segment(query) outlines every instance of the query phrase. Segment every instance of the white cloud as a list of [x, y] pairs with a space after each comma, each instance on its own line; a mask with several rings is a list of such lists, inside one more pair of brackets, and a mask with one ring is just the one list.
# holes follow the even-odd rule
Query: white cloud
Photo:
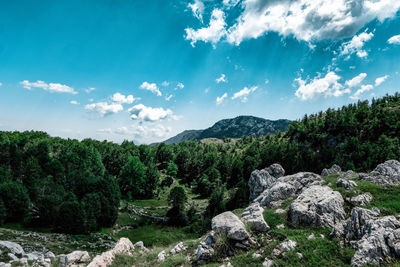
[[323, 97], [333, 96], [337, 97], [342, 95], [345, 93], [350, 93], [350, 89], [343, 89], [343, 87], [338, 81], [342, 78], [332, 71], [328, 72], [323, 78], [319, 75], [311, 80], [307, 81], [300, 78], [295, 79], [299, 86], [294, 95], [302, 100], [307, 100], [312, 99], [316, 97], [325, 96]]
[[230, 8], [237, 5], [238, 4], [240, 0], [223, 0], [223, 5], [228, 8]]
[[351, 96], [349, 97], [352, 99], [359, 99], [360, 94], [364, 93], [364, 92], [372, 90], [374, 87], [373, 85], [369, 84], [367, 85], [362, 85], [360, 89], [359, 89]]
[[104, 116], [112, 114], [117, 113], [123, 110], [123, 106], [121, 104], [117, 103], [113, 103], [109, 104], [105, 102], [99, 102], [97, 103], [89, 104], [85, 105], [85, 109], [88, 110], [99, 113], [102, 116]]
[[138, 100], [133, 97], [133, 95], [129, 95], [127, 96], [123, 95], [118, 92], [111, 97], [111, 98], [113, 102], [121, 104], [131, 104], [136, 100]]
[[69, 102], [71, 103], [69, 104], [77, 105], [81, 104], [75, 100], [73, 100]]
[[150, 91], [158, 96], [162, 96], [162, 94], [160, 90], [158, 88], [156, 83], [152, 83], [144, 82], [140, 85], [140, 88], [146, 90]]
[[90, 102], [93, 102], [94, 100], [95, 99], [91, 98], [87, 100]]
[[48, 83], [39, 80], [35, 82], [31, 82], [27, 80], [25, 80], [19, 83], [25, 88], [29, 90], [33, 88], [40, 88], [44, 90], [48, 91], [52, 93], [66, 93], [77, 94], [77, 92], [72, 88], [66, 85], [65, 85], [58, 83]]
[[223, 102], [226, 97], [227, 99], [228, 94], [225, 92], [221, 97], [217, 97], [216, 100], [216, 104], [219, 105], [223, 103], [221, 102]]
[[177, 87], [181, 89], [185, 88], [184, 87], [184, 84], [180, 82], [178, 82]]
[[246, 102], [247, 102], [248, 98], [247, 97], [250, 93], [254, 92], [258, 87], [256, 86], [254, 86], [250, 88], [245, 87], [241, 90], [237, 92], [233, 95], [232, 100], [239, 98], [240, 98], [243, 103]]
[[370, 33], [363, 32], [363, 33], [354, 36], [350, 41], [346, 42], [342, 45], [342, 49], [340, 53], [340, 55], [348, 55], [347, 59], [350, 58], [350, 55], [356, 53], [357, 57], [364, 58], [368, 56], [368, 54], [364, 49], [363, 51], [364, 44], [370, 40], [374, 35], [374, 34], [370, 32]]
[[4, 83], [0, 82], [0, 86], [4, 85], [2, 84]]
[[394, 35], [396, 36], [391, 36], [393, 37], [389, 38], [387, 42], [390, 44], [400, 44], [400, 35]]
[[169, 109], [164, 109], [160, 107], [159, 108], [155, 108], [143, 105], [144, 104], [138, 104], [128, 109], [131, 115], [131, 119], [135, 120], [146, 121], [154, 122], [155, 121], [159, 121], [170, 118], [175, 120], [179, 119], [179, 117], [174, 115], [172, 111]]
[[89, 93], [95, 90], [95, 88], [93, 87], [91, 87], [84, 90], [86, 91], [84, 92]]
[[148, 142], [156, 141], [160, 141], [160, 139], [163, 139], [171, 133], [171, 127], [167, 127], [160, 124], [154, 124], [150, 125], [138, 125], [124, 126], [113, 129], [109, 128], [98, 129], [97, 132], [101, 134], [114, 134], [133, 138], [137, 140]]
[[200, 0], [196, 0], [192, 3], [189, 3], [188, 6], [192, 11], [194, 16], [202, 22], [203, 22], [203, 18], [202, 16], [205, 8], [204, 3]]
[[214, 9], [211, 16], [209, 26], [195, 30], [191, 28], [186, 28], [185, 30], [186, 34], [185, 39], [191, 41], [191, 45], [194, 47], [195, 43], [198, 41], [210, 42], [214, 45], [219, 41], [226, 35], [226, 31], [225, 27], [226, 25], [224, 12], [218, 9]]
[[164, 87], [165, 87], [169, 86], [169, 82], [168, 81], [164, 81], [160, 84]]
[[225, 74], [220, 74], [222, 75], [218, 78], [216, 80], [217, 83], [222, 83], [220, 82], [226, 83], [227, 81]]
[[172, 99], [173, 95], [172, 94], [170, 95], [164, 99], [167, 101], [170, 101]]
[[375, 83], [375, 87], [379, 86], [390, 76], [386, 75], [381, 77], [376, 78]]
[[[186, 29], [186, 39], [191, 40], [193, 45], [198, 41], [210, 42], [214, 45], [221, 40], [226, 40], [230, 43], [238, 45], [244, 40], [260, 37], [271, 31], [276, 32], [285, 37], [291, 35], [297, 39], [308, 42], [312, 42], [327, 39], [341, 39], [353, 36], [369, 22], [377, 18], [381, 22], [388, 18], [394, 17], [400, 8], [400, 1], [396, 0], [279, 0], [243, 0], [241, 3], [242, 10], [238, 18], [234, 21], [233, 25], [226, 26], [223, 12], [218, 9], [214, 9], [209, 28], [202, 28], [198, 30]], [[238, 10], [231, 10], [233, 17]], [[234, 2], [226, 0], [224, 3]], [[361, 51], [359, 55], [364, 55]]]
[[360, 73], [360, 74], [356, 76], [350, 80], [346, 81], [345, 84], [347, 86], [350, 88], [358, 86], [366, 77], [368, 75], [365, 73]]

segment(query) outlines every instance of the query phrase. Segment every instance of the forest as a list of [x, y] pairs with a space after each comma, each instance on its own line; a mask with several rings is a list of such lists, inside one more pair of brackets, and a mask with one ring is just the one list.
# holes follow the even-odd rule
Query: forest
[[[176, 180], [180, 185], [170, 189], [169, 200], [172, 207], [167, 214], [170, 224], [181, 225], [192, 225], [192, 231], [199, 231], [211, 217], [223, 211], [246, 206], [248, 202], [248, 189], [247, 182], [253, 170], [263, 168], [273, 163], [280, 163], [288, 174], [304, 170], [320, 173], [323, 168], [338, 164], [345, 170], [368, 171], [387, 159], [400, 159], [400, 93], [369, 101], [364, 101], [306, 116], [291, 123], [287, 132], [280, 132], [255, 138], [225, 139], [221, 142], [186, 141], [178, 144], [137, 145], [127, 140], [120, 144], [89, 139], [82, 141], [52, 137], [43, 132], [0, 132], [0, 225], [7, 222], [16, 222], [33, 227], [46, 227], [58, 232], [75, 234], [95, 232], [104, 227], [112, 226], [117, 219], [120, 200], [157, 199], [160, 190], [170, 187]], [[202, 217], [197, 215], [199, 211], [185, 205], [186, 197], [184, 187], [208, 200], [208, 206]]]

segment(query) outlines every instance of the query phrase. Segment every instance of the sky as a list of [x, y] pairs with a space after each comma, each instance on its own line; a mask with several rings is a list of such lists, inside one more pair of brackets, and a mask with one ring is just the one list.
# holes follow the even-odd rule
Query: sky
[[184, 130], [208, 128], [219, 120], [245, 114], [270, 119], [299, 119], [308, 114], [397, 92], [400, 88], [400, 0], [195, 0], [191, 1], [139, 0], [18, 0], [20, 1], [0, 1], [0, 130], [11, 131], [40, 130], [55, 136], [80, 139], [89, 138], [119, 142], [127, 140], [140, 144], [162, 141]]

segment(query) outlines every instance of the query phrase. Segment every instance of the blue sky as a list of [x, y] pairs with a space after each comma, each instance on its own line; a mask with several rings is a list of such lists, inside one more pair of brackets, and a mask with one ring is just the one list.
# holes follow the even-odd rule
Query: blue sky
[[362, 100], [394, 93], [399, 90], [400, 74], [400, 3], [396, 0], [292, 0], [274, 1], [258, 0], [132, 1], [90, 0], [22, 1], [1, 1], [0, 7], [0, 130], [41, 130], [56, 136], [82, 139], [88, 137], [119, 142], [125, 139], [141, 143], [161, 141], [186, 129], [199, 129], [209, 127], [218, 120], [243, 115], [252, 115], [270, 119], [298, 119], [304, 115]]

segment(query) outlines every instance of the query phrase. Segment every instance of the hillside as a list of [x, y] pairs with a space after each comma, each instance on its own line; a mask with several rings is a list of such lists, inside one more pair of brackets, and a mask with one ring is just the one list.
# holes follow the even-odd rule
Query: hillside
[[268, 134], [273, 134], [279, 131], [286, 131], [291, 121], [285, 119], [275, 120], [269, 120], [252, 116], [239, 116], [235, 118], [220, 120], [210, 127], [203, 130], [187, 130], [175, 136], [164, 141], [165, 144], [175, 144], [184, 141], [195, 140], [199, 140], [207, 138], [216, 138], [220, 139], [227, 138], [240, 138], [244, 136], [249, 136], [256, 137]]

